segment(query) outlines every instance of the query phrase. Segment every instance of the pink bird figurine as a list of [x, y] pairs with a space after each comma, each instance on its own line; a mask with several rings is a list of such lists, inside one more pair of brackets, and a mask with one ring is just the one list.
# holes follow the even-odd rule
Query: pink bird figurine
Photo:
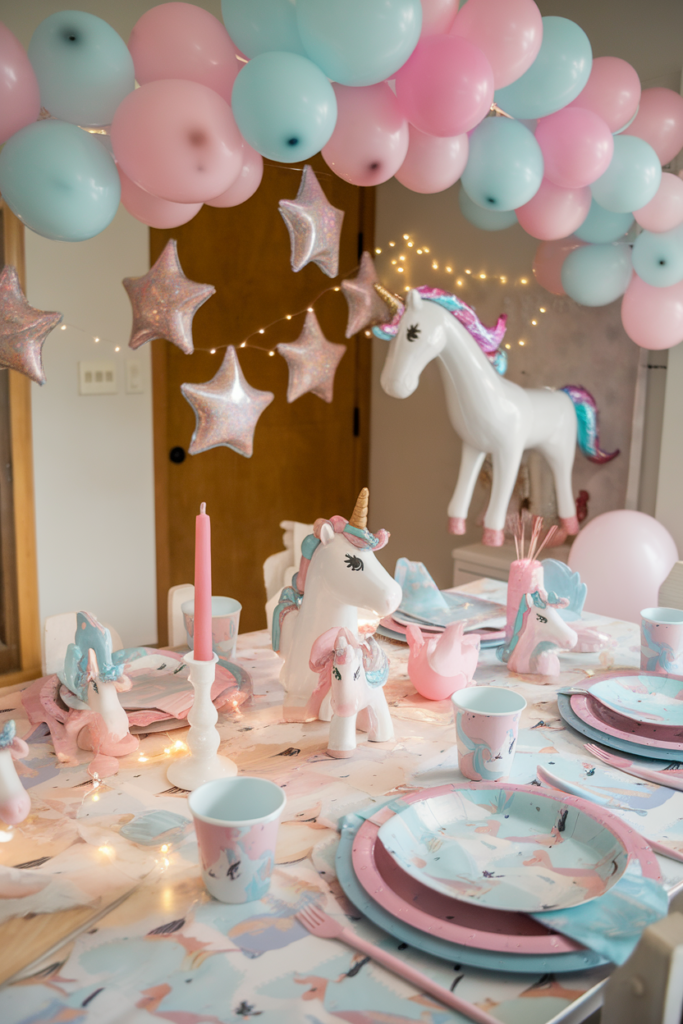
[[473, 677], [479, 656], [480, 638], [477, 634], [464, 635], [464, 622], [450, 624], [441, 635], [426, 640], [420, 628], [410, 624], [405, 631], [410, 650], [408, 674], [418, 693], [429, 700], [444, 700], [460, 689], [469, 685]]

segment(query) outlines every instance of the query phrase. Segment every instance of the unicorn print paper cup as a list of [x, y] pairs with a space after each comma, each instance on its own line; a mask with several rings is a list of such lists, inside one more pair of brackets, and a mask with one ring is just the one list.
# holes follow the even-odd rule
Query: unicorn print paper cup
[[462, 774], [471, 781], [504, 781], [509, 778], [515, 751], [521, 714], [526, 706], [526, 700], [513, 691], [505, 688], [486, 686], [474, 686], [454, 693], [451, 698], [454, 708], [459, 767]]
[[[234, 656], [239, 626], [239, 619], [242, 606], [238, 601], [227, 597], [212, 597], [212, 643], [213, 651], [220, 657], [230, 661]], [[193, 649], [194, 615], [194, 599], [181, 604], [181, 610], [183, 614], [189, 647]]]
[[640, 665], [641, 669], [656, 672], [664, 672], [677, 675], [683, 674], [683, 610], [661, 607], [659, 608], [648, 608], [641, 611], [641, 656]]
[[222, 903], [238, 904], [260, 899], [268, 892], [275, 859], [275, 849], [280, 818], [286, 803], [285, 792], [273, 782], [255, 777], [239, 776], [208, 782], [195, 790], [187, 797], [197, 836], [204, 884], [211, 895]]

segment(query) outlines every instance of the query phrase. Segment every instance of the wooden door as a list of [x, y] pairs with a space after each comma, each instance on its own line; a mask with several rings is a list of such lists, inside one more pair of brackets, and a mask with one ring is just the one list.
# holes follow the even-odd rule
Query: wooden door
[[[313, 522], [318, 516], [350, 515], [359, 489], [367, 483], [371, 341], [363, 334], [346, 341], [347, 304], [341, 292], [330, 291], [318, 300], [320, 293], [355, 271], [361, 250], [373, 246], [374, 192], [352, 186], [332, 174], [319, 156], [310, 161], [331, 204], [345, 211], [340, 250], [340, 278], [333, 282], [311, 263], [296, 275], [290, 268], [290, 240], [278, 208], [278, 199], [295, 197], [300, 183], [300, 168], [267, 164], [260, 189], [249, 201], [235, 208], [220, 210], [205, 206], [190, 223], [174, 230], [151, 230], [151, 260], [155, 262], [169, 238], [177, 238], [180, 263], [189, 279], [215, 285], [216, 293], [195, 315], [193, 333], [195, 352], [189, 357], [167, 341], [153, 341], [155, 461], [159, 643], [166, 643], [166, 598], [168, 587], [193, 580], [194, 518], [203, 500], [212, 519], [213, 555], [213, 593], [237, 598], [243, 605], [241, 632], [265, 626], [263, 567], [264, 558], [282, 548], [281, 519]], [[181, 383], [210, 381], [222, 362], [226, 344], [236, 344], [244, 376], [253, 387], [275, 393], [275, 399], [257, 422], [253, 456], [248, 459], [223, 446], [173, 463], [168, 456], [173, 448], [188, 449], [195, 423], [194, 412], [180, 392]], [[329, 404], [309, 393], [289, 405], [286, 400], [288, 368], [281, 356], [267, 354], [278, 342], [296, 340], [302, 328], [306, 309], [313, 305], [326, 338], [348, 345], [335, 377], [333, 402]], [[268, 329], [257, 341], [266, 351], [238, 347], [245, 336], [290, 314], [298, 314]]]

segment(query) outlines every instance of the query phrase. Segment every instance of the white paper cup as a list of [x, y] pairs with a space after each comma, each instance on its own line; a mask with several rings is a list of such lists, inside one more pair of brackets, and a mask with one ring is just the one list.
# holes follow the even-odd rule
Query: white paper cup
[[[212, 649], [219, 657], [230, 661], [234, 656], [239, 626], [240, 613], [242, 607], [239, 602], [231, 598], [218, 596], [211, 599], [212, 621]], [[189, 647], [193, 649], [194, 619], [194, 599], [182, 603], [181, 610], [183, 614]]]

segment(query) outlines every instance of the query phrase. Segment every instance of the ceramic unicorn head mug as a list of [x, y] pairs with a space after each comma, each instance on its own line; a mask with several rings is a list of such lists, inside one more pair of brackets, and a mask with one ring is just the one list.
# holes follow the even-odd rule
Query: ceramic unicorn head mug
[[523, 595], [515, 621], [511, 639], [503, 649], [501, 656], [511, 671], [522, 674], [536, 674], [556, 676], [561, 672], [557, 650], [569, 650], [575, 647], [578, 639], [577, 634], [561, 617], [557, 609], [567, 604], [566, 600], [551, 604], [545, 592], [538, 591]]

